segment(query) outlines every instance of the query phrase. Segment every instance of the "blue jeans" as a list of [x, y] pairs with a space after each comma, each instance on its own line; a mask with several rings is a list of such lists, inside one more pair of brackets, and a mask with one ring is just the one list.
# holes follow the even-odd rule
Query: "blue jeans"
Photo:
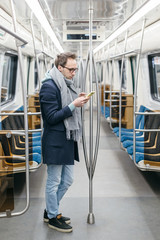
[[62, 198], [66, 192], [73, 182], [73, 169], [74, 165], [47, 165], [47, 171], [48, 175], [46, 185], [46, 208], [49, 219], [54, 218], [60, 213], [58, 211], [59, 207], [59, 203]]

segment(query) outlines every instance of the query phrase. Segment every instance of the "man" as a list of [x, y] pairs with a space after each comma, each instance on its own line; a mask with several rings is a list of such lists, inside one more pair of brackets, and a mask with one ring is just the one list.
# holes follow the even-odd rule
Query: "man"
[[72, 53], [68, 52], [66, 53], [62, 53], [56, 58], [54, 67], [47, 73], [47, 77], [43, 82], [40, 92], [40, 102], [43, 121], [44, 128], [42, 140], [42, 145], [43, 163], [47, 164], [47, 173], [48, 173], [46, 185], [46, 208], [44, 212], [44, 221], [48, 222], [48, 226], [56, 230], [63, 232], [72, 232], [72, 227], [67, 223], [70, 223], [70, 219], [59, 214], [59, 203], [62, 198], [73, 181], [73, 170], [74, 160], [79, 161], [77, 142], [81, 135], [81, 119], [80, 108], [90, 99], [83, 93], [79, 94], [78, 98], [72, 79], [78, 70], [76, 60], [76, 55]]

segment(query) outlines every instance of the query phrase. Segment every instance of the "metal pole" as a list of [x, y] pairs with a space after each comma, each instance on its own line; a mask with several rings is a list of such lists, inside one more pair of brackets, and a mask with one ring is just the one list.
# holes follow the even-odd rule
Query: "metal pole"
[[[88, 175], [89, 178], [89, 163], [87, 151], [87, 147], [85, 133], [85, 124], [84, 115], [84, 111], [85, 111], [83, 107], [82, 110], [82, 140], [84, 155], [86, 166], [87, 171]], [[84, 70], [82, 81], [82, 92], [85, 92], [85, 87], [87, 72], [88, 65], [89, 59], [89, 52], [86, 60], [85, 72]]]
[[104, 64], [105, 64], [105, 71], [103, 85], [103, 114], [105, 119], [105, 115], [106, 109], [105, 111], [106, 104], [105, 100], [107, 100], [105, 98], [106, 94], [105, 90], [106, 92], [105, 86], [106, 88], [106, 82], [107, 76], [106, 71], [107, 73], [107, 63], [108, 65], [107, 59]]
[[[105, 119], [106, 107], [105, 109], [106, 104], [105, 99], [106, 101], [105, 96], [105, 90], [106, 92], [105, 87], [107, 83], [107, 79], [109, 79], [109, 67], [108, 58], [106, 58], [106, 65], [105, 70], [106, 68], [105, 73], [104, 85], [103, 83], [104, 88], [103, 91], [104, 89], [103, 93], [104, 91], [104, 99], [103, 97], [104, 105], [103, 103], [104, 109], [104, 117]], [[109, 55], [109, 44], [107, 49], [108, 57]]]
[[[90, 138], [89, 139], [89, 162], [90, 166], [89, 173], [89, 212], [88, 216], [87, 221], [89, 224], [94, 224], [95, 220], [95, 218], [93, 212], [93, 190], [92, 173], [93, 155], [93, 98], [91, 98], [90, 101], [90, 113], [89, 120], [90, 124], [89, 133]], [[90, 57], [89, 56], [90, 61], [89, 70], [90, 90], [91, 92], [92, 90], [92, 31], [93, 25], [92, 27], [93, 21], [93, 1], [91, 0], [89, 2], [89, 49], [90, 49], [89, 53]]]
[[[112, 61], [112, 67], [111, 74], [110, 78], [111, 76], [110, 85], [110, 128], [113, 129], [112, 124], [112, 83], [114, 76], [114, 58]], [[115, 45], [115, 51], [116, 53], [117, 44], [117, 40], [116, 38]]]
[[[23, 46], [27, 44], [28, 43], [25, 39], [24, 41], [24, 38], [22, 38], [17, 34], [15, 34], [17, 33], [10, 30], [9, 29], [4, 27], [5, 26], [0, 25], [0, 29], [4, 30], [6, 32], [14, 37], [20, 41], [19, 44], [17, 44], [17, 46], [21, 46], [19, 45]], [[21, 41], [23, 43], [20, 44]]]
[[[44, 43], [44, 40], [42, 32], [42, 28], [41, 31], [41, 36], [42, 48], [45, 53]], [[45, 67], [47, 72], [47, 64], [46, 55], [44, 55]]]
[[[113, 129], [112, 126], [112, 71], [111, 73], [112, 70], [110, 70], [110, 66], [109, 65], [109, 70], [110, 84], [110, 128]], [[113, 70], [113, 59], [112, 61], [112, 68]]]
[[37, 68], [38, 79], [39, 87], [39, 90], [41, 85], [40, 78], [40, 74], [39, 61], [38, 56], [36, 51], [35, 36], [33, 24], [33, 13], [31, 13], [31, 17], [30, 22], [31, 30], [33, 41], [34, 50], [35, 54]]
[[[1, 53], [0, 58], [0, 86], [2, 86], [2, 74], [3, 70], [2, 72], [3, 68], [4, 58], [4, 53]], [[2, 102], [1, 99], [2, 99], [1, 96], [1, 87], [0, 90], [0, 104]], [[0, 108], [0, 112], [1, 114], [1, 110]], [[1, 118], [0, 120], [1, 122]]]
[[[29, 157], [28, 140], [28, 123], [27, 106], [27, 98], [25, 84], [25, 80], [23, 71], [22, 60], [22, 56], [21, 47], [19, 46], [17, 46], [19, 60], [20, 70], [21, 79], [22, 91], [23, 96], [24, 110], [24, 117], [25, 135], [25, 150], [26, 168], [26, 195], [27, 201], [26, 206], [24, 210], [20, 212], [10, 214], [13, 216], [19, 215], [24, 213], [29, 207]], [[12, 12], [13, 22], [14, 27], [14, 31], [17, 32], [16, 17], [13, 1], [14, 0], [10, 0]]]
[[[31, 16], [30, 23], [32, 35], [33, 41], [34, 50], [36, 59], [37, 71], [38, 77], [39, 89], [40, 91], [41, 84], [40, 75], [39, 60], [36, 50], [35, 36], [33, 24], [33, 13], [32, 11]], [[40, 117], [40, 124], [42, 130], [43, 128], [43, 120], [41, 115]], [[41, 167], [42, 163], [42, 161], [40, 165]], [[42, 137], [42, 134], [41, 135]]]
[[99, 89], [98, 80], [96, 72], [96, 65], [93, 57], [94, 76], [95, 74], [96, 81], [96, 85], [97, 95], [96, 93], [97, 99], [97, 122], [96, 137], [95, 149], [94, 153], [94, 157], [92, 167], [92, 179], [93, 177], [96, 166], [97, 160], [98, 151], [99, 147], [100, 131], [100, 106], [101, 106], [100, 102], [100, 98]]
[[[121, 145], [121, 125], [122, 115], [121, 117], [122, 109], [122, 83], [123, 71], [124, 61], [125, 55], [123, 55], [122, 60], [121, 67], [121, 71], [120, 84], [120, 88], [119, 103], [119, 137], [120, 147]], [[126, 50], [127, 41], [128, 35], [128, 31], [126, 31], [124, 46], [124, 53]]]
[[135, 82], [134, 97], [134, 109], [133, 124], [133, 158], [135, 165], [137, 165], [136, 162], [136, 156], [135, 152], [136, 144], [136, 134], [135, 130], [136, 122], [136, 116], [135, 112], [137, 111], [136, 106], [137, 108], [137, 92], [138, 80], [139, 72], [140, 60], [142, 49], [143, 38], [144, 34], [145, 24], [146, 19], [143, 20], [142, 29], [140, 43], [140, 49], [138, 54], [137, 61], [136, 73]]

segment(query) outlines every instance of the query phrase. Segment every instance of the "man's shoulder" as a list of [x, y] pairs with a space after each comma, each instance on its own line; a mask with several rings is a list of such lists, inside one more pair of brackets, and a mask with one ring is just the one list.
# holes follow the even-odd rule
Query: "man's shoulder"
[[57, 85], [55, 83], [53, 79], [48, 79], [42, 84], [42, 88], [43, 86], [46, 87], [50, 87], [57, 88]]
[[40, 91], [40, 95], [45, 94], [51, 92], [53, 93], [54, 92], [58, 94], [59, 94], [59, 90], [53, 79], [47, 79], [42, 85]]

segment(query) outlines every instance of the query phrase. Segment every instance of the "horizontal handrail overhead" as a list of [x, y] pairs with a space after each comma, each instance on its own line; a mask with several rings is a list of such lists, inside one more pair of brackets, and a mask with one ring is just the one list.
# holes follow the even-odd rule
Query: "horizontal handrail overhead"
[[42, 55], [43, 54], [48, 57], [52, 59], [54, 59], [54, 57], [44, 51], [42, 51]]
[[27, 45], [25, 44], [29, 44], [28, 43], [25, 39], [21, 37], [16, 33], [15, 32], [8, 29], [0, 24], [0, 29], [1, 29], [9, 34], [17, 39], [23, 43], [24, 44], [19, 44], [22, 46]]
[[119, 58], [123, 56], [129, 55], [133, 53], [137, 54], [139, 52], [138, 48], [137, 50], [132, 50], [121, 53], [110, 57], [108, 60], [111, 60]]

